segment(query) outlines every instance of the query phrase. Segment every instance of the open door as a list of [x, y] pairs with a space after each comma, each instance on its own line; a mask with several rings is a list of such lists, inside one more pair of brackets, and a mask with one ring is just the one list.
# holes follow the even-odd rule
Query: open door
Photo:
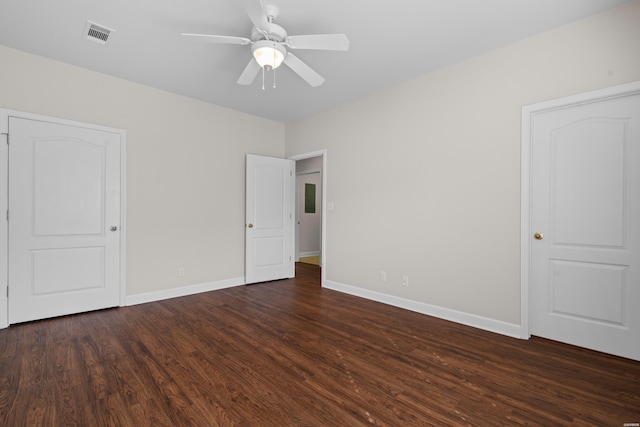
[[248, 154], [246, 160], [246, 184], [245, 283], [253, 283], [295, 277], [294, 246], [294, 161], [290, 160]]

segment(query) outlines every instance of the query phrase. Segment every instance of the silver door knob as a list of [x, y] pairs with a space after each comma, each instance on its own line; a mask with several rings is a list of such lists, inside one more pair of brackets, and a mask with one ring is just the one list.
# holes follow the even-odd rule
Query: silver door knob
[[118, 227], [117, 226], [113, 226], [109, 229], [113, 232], [117, 231]]

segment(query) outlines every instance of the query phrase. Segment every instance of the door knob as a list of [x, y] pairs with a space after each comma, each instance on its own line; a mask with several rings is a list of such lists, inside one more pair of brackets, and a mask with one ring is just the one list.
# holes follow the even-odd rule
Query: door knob
[[114, 232], [117, 231], [118, 227], [117, 229], [117, 226], [112, 226], [110, 229], [110, 231]]
[[542, 233], [537, 232], [532, 236], [537, 240], [542, 240], [544, 236], [543, 235]]
[[248, 226], [248, 228], [253, 228], [253, 224], [249, 223]]

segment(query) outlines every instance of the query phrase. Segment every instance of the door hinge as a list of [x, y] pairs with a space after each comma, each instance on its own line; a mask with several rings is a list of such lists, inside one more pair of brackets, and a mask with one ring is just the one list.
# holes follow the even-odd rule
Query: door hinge
[[6, 220], [9, 221], [9, 212], [7, 209], [6, 214]]
[[6, 295], [8, 299], [9, 297], [9, 287], [7, 286], [6, 291]]

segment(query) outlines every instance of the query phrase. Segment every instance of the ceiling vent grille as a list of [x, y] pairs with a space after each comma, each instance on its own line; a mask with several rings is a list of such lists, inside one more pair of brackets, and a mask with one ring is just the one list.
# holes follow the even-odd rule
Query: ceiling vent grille
[[108, 28], [99, 24], [89, 21], [87, 21], [84, 31], [84, 37], [88, 40], [95, 42], [102, 45], [105, 45], [110, 35], [114, 30]]

